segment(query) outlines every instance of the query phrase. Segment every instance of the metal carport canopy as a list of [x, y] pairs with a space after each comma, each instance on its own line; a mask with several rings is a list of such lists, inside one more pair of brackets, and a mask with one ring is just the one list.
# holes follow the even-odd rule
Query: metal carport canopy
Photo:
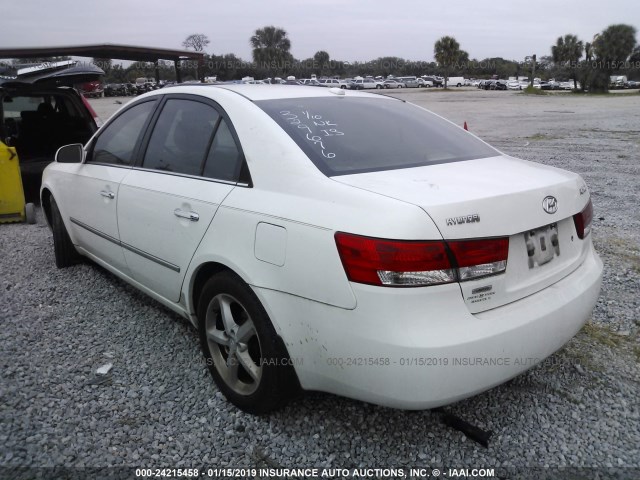
[[202, 67], [204, 63], [204, 52], [199, 52], [129, 45], [109, 44], [96, 44], [92, 45], [78, 45], [50, 47], [38, 47], [6, 48], [0, 49], [0, 58], [37, 58], [55, 56], [73, 56], [136, 61], [153, 62], [156, 66], [156, 80], [159, 81], [159, 71], [157, 67], [158, 60], [169, 60], [174, 61], [177, 82], [181, 82], [180, 65], [180, 60], [193, 60], [197, 62], [198, 78], [202, 79]]

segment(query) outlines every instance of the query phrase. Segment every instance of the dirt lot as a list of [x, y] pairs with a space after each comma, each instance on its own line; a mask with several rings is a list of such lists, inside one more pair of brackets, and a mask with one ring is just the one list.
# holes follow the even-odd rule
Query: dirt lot
[[[0, 367], [0, 478], [10, 477], [11, 468], [52, 466], [89, 467], [112, 465], [136, 467], [296, 467], [465, 468], [498, 467], [507, 473], [501, 477], [542, 478], [540, 467], [572, 467], [567, 477], [640, 478], [640, 207], [640, 94], [592, 97], [570, 94], [527, 96], [519, 93], [463, 89], [447, 92], [432, 90], [391, 92], [395, 96], [422, 105], [460, 125], [466, 121], [470, 130], [508, 154], [581, 173], [589, 185], [595, 208], [594, 242], [605, 263], [603, 290], [591, 322], [563, 349], [546, 362], [506, 384], [446, 408], [482, 429], [494, 431], [487, 449], [441, 423], [441, 413], [396, 411], [322, 394], [309, 394], [267, 418], [242, 414], [223, 400], [201, 362], [197, 336], [191, 327], [153, 301], [91, 263], [57, 271], [54, 263], [50, 230], [40, 225], [0, 225], [0, 250], [5, 253], [0, 259]], [[105, 120], [125, 99], [104, 98], [90, 101]], [[108, 361], [115, 365], [107, 381], [96, 382], [95, 369]]]

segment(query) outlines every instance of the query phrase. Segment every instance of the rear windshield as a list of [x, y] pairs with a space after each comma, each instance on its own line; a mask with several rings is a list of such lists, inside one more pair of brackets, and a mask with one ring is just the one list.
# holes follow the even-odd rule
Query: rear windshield
[[392, 99], [345, 97], [322, 97], [266, 100], [254, 102], [281, 126], [324, 174], [331, 176], [415, 167], [496, 156], [498, 152], [464, 131], [433, 114], [411, 104]]

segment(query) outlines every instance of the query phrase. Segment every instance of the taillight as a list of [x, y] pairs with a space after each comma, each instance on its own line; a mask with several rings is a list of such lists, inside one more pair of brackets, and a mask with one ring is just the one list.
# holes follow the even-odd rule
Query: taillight
[[591, 198], [585, 208], [580, 212], [573, 216], [577, 234], [580, 239], [584, 239], [590, 233], [593, 216], [593, 208]]
[[473, 279], [504, 272], [506, 269], [509, 245], [509, 238], [495, 238], [493, 239], [451, 241], [447, 243], [457, 261], [459, 280], [461, 281]]
[[447, 243], [443, 241], [403, 241], [372, 238], [338, 232], [335, 236], [338, 251], [349, 280], [354, 282], [384, 286], [426, 286], [468, 280], [503, 272], [506, 268], [508, 252], [508, 238], [458, 241]]

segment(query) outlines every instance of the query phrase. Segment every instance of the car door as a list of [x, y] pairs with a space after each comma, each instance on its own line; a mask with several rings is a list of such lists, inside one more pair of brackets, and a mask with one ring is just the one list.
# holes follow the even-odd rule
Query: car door
[[244, 159], [229, 119], [218, 104], [198, 96], [174, 94], [165, 98], [153, 127], [147, 135], [146, 146], [139, 163], [121, 183], [118, 204], [118, 221], [124, 254], [133, 278], [156, 293], [174, 302], [179, 302], [181, 285], [192, 257], [209, 226], [219, 206], [236, 185]]
[[120, 244], [116, 210], [120, 183], [130, 170], [145, 129], [157, 102], [154, 98], [134, 105], [118, 113], [98, 134], [92, 141], [83, 164], [79, 164], [73, 176], [55, 194], [62, 197], [61, 201], [69, 218], [73, 236], [78, 245], [116, 269], [128, 276], [128, 270]]

